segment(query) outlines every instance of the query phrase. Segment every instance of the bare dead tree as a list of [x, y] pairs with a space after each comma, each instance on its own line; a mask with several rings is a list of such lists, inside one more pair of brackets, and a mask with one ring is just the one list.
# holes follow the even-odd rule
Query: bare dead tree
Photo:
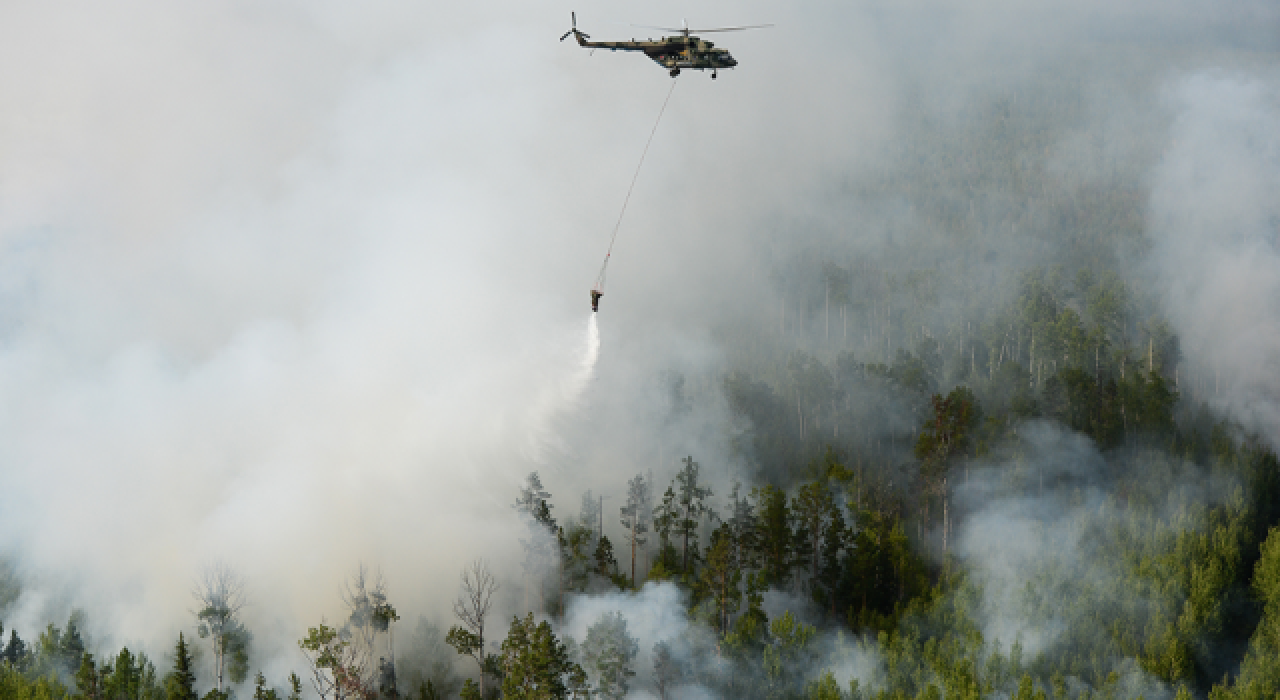
[[228, 650], [243, 639], [245, 633], [238, 616], [246, 603], [245, 582], [236, 572], [224, 563], [216, 562], [203, 570], [192, 593], [199, 604], [199, 610], [194, 612], [199, 623], [197, 630], [200, 638], [209, 639], [212, 647], [215, 679], [218, 691], [222, 691]]
[[447, 642], [456, 648], [460, 654], [471, 656], [478, 664], [480, 671], [480, 691], [483, 698], [485, 690], [484, 680], [486, 665], [484, 634], [485, 625], [492, 603], [492, 597], [499, 587], [485, 560], [478, 559], [462, 570], [460, 586], [462, 593], [454, 604], [454, 613], [462, 624], [451, 628], [447, 636]]

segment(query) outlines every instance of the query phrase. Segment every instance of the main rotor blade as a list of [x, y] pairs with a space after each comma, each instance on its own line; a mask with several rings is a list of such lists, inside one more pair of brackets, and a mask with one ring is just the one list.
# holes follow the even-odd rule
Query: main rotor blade
[[679, 28], [644, 25], [633, 25], [633, 27], [683, 33], [704, 33], [734, 31], [738, 31], [773, 27], [775, 24], [768, 24], [718, 28], [698, 29], [683, 27]]
[[572, 29], [563, 34], [559, 39], [561, 42], [565, 40], [569, 35], [573, 33]]
[[701, 29], [687, 29], [691, 33], [708, 33], [717, 32], [738, 31], [773, 27], [773, 24], [764, 24], [762, 25], [756, 25], [732, 27]]

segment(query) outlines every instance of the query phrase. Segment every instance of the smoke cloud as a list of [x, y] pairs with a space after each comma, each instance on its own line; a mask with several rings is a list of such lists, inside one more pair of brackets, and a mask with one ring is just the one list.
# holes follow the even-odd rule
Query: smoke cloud
[[1188, 378], [1193, 395], [1208, 399], [1276, 443], [1280, 436], [1280, 311], [1274, 301], [1280, 296], [1280, 201], [1275, 196], [1280, 184], [1280, 84], [1273, 72], [1253, 71], [1195, 73], [1172, 84], [1167, 98], [1176, 115], [1170, 133], [1170, 145], [1153, 174], [1151, 264], [1168, 294], [1167, 311], [1179, 334], [1190, 365], [1199, 373]]

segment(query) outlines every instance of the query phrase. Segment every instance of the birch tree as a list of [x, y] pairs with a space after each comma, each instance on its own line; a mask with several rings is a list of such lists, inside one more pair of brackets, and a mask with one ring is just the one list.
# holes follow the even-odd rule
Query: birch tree
[[251, 636], [240, 620], [240, 614], [246, 603], [245, 582], [236, 572], [223, 563], [219, 562], [206, 568], [199, 578], [192, 594], [197, 601], [199, 608], [195, 613], [198, 623], [197, 630], [199, 637], [209, 641], [212, 657], [215, 686], [219, 693], [224, 692], [224, 679], [237, 683], [242, 682], [248, 673], [248, 649]]

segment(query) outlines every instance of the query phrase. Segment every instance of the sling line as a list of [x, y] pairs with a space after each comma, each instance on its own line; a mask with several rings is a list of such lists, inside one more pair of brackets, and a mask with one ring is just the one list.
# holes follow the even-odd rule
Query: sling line
[[656, 131], [664, 113], [678, 79], [672, 79], [671, 85], [647, 141], [629, 187], [611, 238], [607, 253], [597, 278], [593, 291], [602, 293], [605, 282], [606, 269], [630, 198]]

